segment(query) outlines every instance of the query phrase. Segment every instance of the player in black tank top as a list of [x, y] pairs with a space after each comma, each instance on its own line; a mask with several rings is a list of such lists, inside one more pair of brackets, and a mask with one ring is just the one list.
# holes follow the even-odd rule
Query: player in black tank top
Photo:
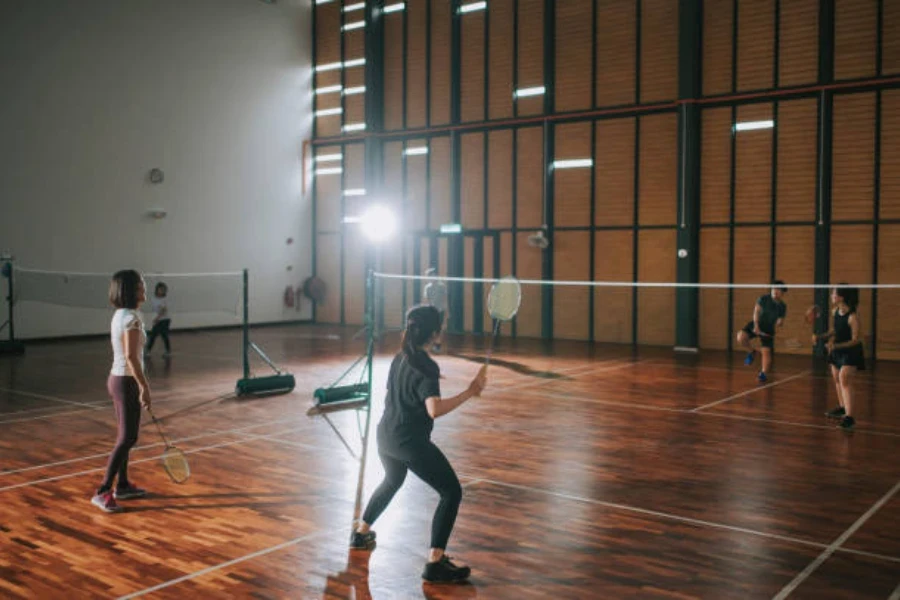
[[753, 317], [736, 335], [736, 341], [748, 351], [744, 364], [749, 366], [754, 362], [757, 352], [750, 343], [754, 339], [759, 338], [760, 352], [762, 356], [761, 367], [757, 377], [760, 383], [765, 383], [768, 379], [768, 374], [773, 358], [775, 334], [782, 327], [787, 308], [783, 298], [788, 290], [783, 280], [774, 280], [769, 294], [759, 297], [754, 307]]
[[865, 369], [865, 359], [862, 341], [860, 336], [861, 326], [857, 309], [859, 294], [858, 289], [841, 284], [832, 289], [831, 298], [834, 308], [832, 314], [833, 325], [830, 331], [820, 336], [814, 336], [814, 342], [827, 339], [828, 361], [836, 387], [839, 406], [825, 413], [828, 417], [841, 419], [840, 427], [846, 430], [852, 429], [855, 424], [853, 413], [853, 389], [852, 385], [856, 372]]

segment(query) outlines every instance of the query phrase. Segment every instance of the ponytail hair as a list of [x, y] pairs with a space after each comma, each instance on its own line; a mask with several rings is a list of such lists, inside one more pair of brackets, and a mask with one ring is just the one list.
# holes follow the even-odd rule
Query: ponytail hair
[[856, 287], [852, 287], [845, 283], [839, 283], [836, 287], [837, 296], [840, 296], [850, 309], [850, 313], [856, 313], [859, 302], [859, 289]]
[[418, 305], [411, 308], [406, 314], [406, 326], [402, 339], [402, 351], [411, 365], [420, 368], [427, 362], [421, 359], [421, 349], [432, 337], [436, 333], [441, 332], [443, 317], [442, 313], [433, 306], [429, 305]]

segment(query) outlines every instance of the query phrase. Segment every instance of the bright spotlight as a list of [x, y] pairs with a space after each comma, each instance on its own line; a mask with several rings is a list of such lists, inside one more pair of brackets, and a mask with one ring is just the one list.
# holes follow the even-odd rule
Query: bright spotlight
[[360, 219], [360, 224], [363, 234], [370, 240], [374, 242], [381, 242], [391, 238], [396, 229], [396, 218], [392, 211], [385, 206], [376, 204], [371, 206], [365, 210]]

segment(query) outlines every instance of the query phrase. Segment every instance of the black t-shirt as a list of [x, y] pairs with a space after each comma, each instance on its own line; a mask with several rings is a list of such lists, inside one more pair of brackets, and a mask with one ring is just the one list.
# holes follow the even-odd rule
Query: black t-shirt
[[786, 314], [786, 304], [781, 301], [776, 301], [770, 294], [766, 294], [758, 299], [757, 304], [761, 306], [761, 312], [759, 318], [759, 326], [761, 331], [770, 334], [774, 334], [775, 325], [778, 319], [783, 319]]
[[440, 397], [440, 371], [438, 365], [424, 352], [419, 352], [411, 359], [401, 352], [395, 356], [391, 365], [388, 378], [384, 413], [379, 424], [379, 442], [383, 444], [398, 444], [430, 438], [434, 421], [428, 413], [425, 400], [430, 397]]

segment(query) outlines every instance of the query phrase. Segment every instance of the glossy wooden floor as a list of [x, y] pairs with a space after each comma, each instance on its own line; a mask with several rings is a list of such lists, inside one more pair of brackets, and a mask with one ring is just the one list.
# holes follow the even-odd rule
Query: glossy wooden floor
[[[19, 598], [610, 598], [899, 598], [900, 590], [900, 365], [883, 363], [858, 378], [858, 430], [847, 435], [825, 420], [821, 413], [836, 403], [833, 388], [808, 358], [780, 357], [772, 383], [760, 387], [737, 355], [674, 356], [669, 350], [519, 342], [501, 347], [486, 395], [438, 422], [434, 436], [460, 474], [466, 492], [449, 552], [474, 568], [469, 586], [425, 586], [420, 579], [436, 495], [412, 476], [377, 525], [379, 545], [373, 554], [347, 552], [357, 465], [322, 420], [304, 417], [313, 390], [335, 378], [362, 350], [350, 331], [309, 326], [260, 329], [254, 337], [272, 356], [297, 374], [298, 388], [292, 395], [253, 400], [229, 398], [240, 370], [238, 331], [174, 334], [175, 355], [166, 363], [157, 355], [149, 361], [157, 413], [191, 459], [194, 476], [184, 487], [170, 483], [159, 466], [160, 440], [147, 422], [132, 458], [132, 479], [153, 492], [148, 498], [124, 502], [128, 512], [106, 516], [88, 503], [115, 435], [112, 407], [104, 392], [110, 350], [103, 339], [29, 345], [26, 356], [0, 359], [0, 597]], [[456, 339], [440, 359], [447, 394], [461, 389], [477, 368], [479, 340]], [[381, 466], [373, 452], [366, 481], [367, 496], [380, 480]], [[354, 415], [341, 412], [335, 420], [356, 443]], [[382, 389], [389, 355], [386, 348], [377, 360], [376, 389]]]

